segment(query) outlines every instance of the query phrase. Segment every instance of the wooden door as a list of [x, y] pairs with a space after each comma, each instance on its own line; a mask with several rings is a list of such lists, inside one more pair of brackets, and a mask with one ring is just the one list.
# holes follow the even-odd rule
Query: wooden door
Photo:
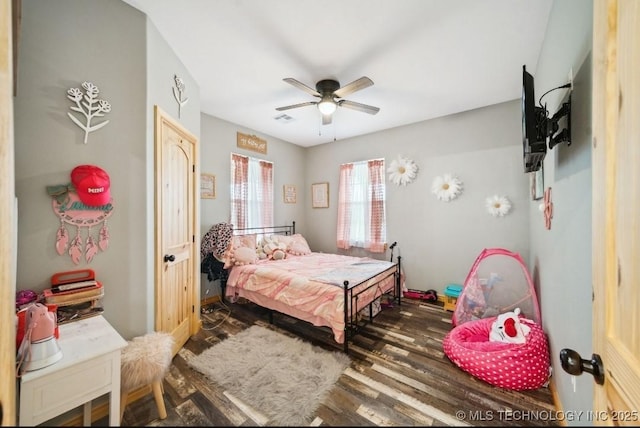
[[0, 374], [0, 426], [16, 426], [16, 396], [15, 357], [16, 352], [15, 335], [15, 291], [16, 287], [15, 272], [16, 245], [15, 222], [15, 184], [13, 117], [13, 72], [12, 25], [11, 21], [12, 13], [11, 2], [3, 0], [0, 4]]
[[174, 354], [181, 348], [191, 335], [195, 334], [200, 326], [199, 307], [199, 279], [196, 250], [199, 241], [196, 237], [196, 228], [198, 217], [198, 207], [196, 169], [197, 139], [156, 106], [155, 110], [156, 178], [156, 293], [156, 331], [172, 332], [176, 342]]
[[593, 333], [594, 353], [601, 356], [605, 374], [603, 386], [595, 386], [594, 407], [594, 423], [638, 425], [640, 408], [640, 0], [595, 0], [594, 5], [593, 57], [594, 61], [593, 94], [593, 273], [594, 298], [593, 313]]

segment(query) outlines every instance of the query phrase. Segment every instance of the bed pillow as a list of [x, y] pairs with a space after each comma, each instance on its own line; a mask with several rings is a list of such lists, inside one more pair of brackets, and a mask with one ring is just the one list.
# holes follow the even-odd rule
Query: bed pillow
[[271, 235], [271, 239], [279, 244], [281, 243], [285, 245], [285, 247], [288, 247], [293, 241], [293, 236], [288, 235], [284, 235], [275, 234]]
[[304, 255], [311, 254], [311, 251], [307, 242], [305, 238], [300, 234], [295, 234], [291, 236], [292, 240], [290, 244], [289, 244], [287, 248], [287, 252], [293, 255]]
[[[224, 268], [227, 269], [235, 265], [249, 264], [254, 263], [259, 258], [256, 249], [256, 239], [255, 235], [238, 235], [231, 238], [228, 248], [225, 254]], [[248, 250], [237, 251], [241, 248], [245, 248]]]
[[238, 266], [250, 264], [254, 264], [258, 260], [258, 256], [255, 249], [250, 248], [245, 246], [241, 246], [232, 250], [229, 255], [230, 263], [234, 266]]

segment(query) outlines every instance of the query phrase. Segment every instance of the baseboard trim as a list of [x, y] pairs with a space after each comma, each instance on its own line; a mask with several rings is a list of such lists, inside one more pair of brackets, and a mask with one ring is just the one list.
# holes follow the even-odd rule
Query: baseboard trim
[[[557, 412], [563, 412], [563, 408], [557, 389], [555, 385], [555, 379], [552, 375], [549, 382], [549, 388], [552, 395], [554, 406]], [[556, 422], [558, 422], [560, 426], [568, 426], [567, 421], [564, 419]]]
[[212, 296], [201, 299], [201, 303], [200, 301], [201, 306], [205, 306], [206, 305], [215, 303], [221, 300], [220, 296], [216, 295], [217, 296]]

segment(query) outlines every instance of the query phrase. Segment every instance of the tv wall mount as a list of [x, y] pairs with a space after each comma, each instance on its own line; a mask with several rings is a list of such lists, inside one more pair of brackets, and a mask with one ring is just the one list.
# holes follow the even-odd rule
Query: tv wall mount
[[[567, 100], [563, 103], [553, 116], [549, 117], [547, 107], [542, 105], [542, 98], [549, 93], [557, 89], [572, 88], [571, 82], [555, 88], [548, 91], [540, 97], [539, 104], [536, 108], [537, 133], [541, 140], [548, 138], [548, 145], [550, 150], [561, 143], [566, 143], [569, 147], [571, 144], [571, 92]], [[566, 125], [561, 130], [559, 122], [564, 117], [566, 117]]]

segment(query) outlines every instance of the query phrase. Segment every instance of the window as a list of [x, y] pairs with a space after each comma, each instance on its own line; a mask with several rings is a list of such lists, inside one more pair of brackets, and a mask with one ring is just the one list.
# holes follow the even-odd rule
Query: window
[[337, 247], [343, 249], [348, 249], [353, 246], [364, 248], [372, 252], [380, 253], [385, 251], [386, 238], [385, 177], [384, 159], [373, 160], [342, 164], [340, 168], [338, 203]]
[[230, 222], [236, 228], [249, 228], [273, 226], [273, 163], [268, 161], [231, 153], [231, 190], [230, 194], [231, 208]]

